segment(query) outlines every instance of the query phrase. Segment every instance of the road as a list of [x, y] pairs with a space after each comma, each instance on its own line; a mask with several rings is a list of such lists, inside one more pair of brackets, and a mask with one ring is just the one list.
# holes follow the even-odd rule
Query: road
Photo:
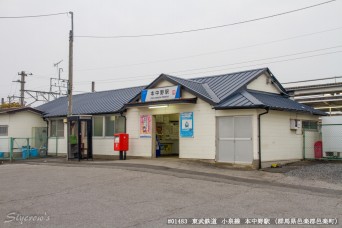
[[[342, 191], [334, 190], [275, 184], [241, 178], [223, 177], [219, 175], [206, 175], [202, 173], [162, 167], [156, 168], [122, 165], [113, 167], [109, 166], [50, 164], [2, 164], [0, 168], [0, 227], [179, 227], [167, 225], [167, 218], [334, 218], [338, 218], [342, 223]], [[42, 221], [26, 221], [21, 220], [37, 215]], [[282, 227], [296, 227], [294, 226], [278, 226]], [[267, 225], [271, 227], [276, 225]]]

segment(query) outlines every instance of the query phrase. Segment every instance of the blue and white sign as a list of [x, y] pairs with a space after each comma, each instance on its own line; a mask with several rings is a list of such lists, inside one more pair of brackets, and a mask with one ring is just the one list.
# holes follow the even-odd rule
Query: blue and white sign
[[166, 87], [151, 89], [143, 90], [141, 93], [141, 102], [145, 102], [156, 101], [164, 100], [179, 99], [180, 97], [180, 86], [178, 85], [176, 86]]
[[194, 127], [193, 116], [193, 112], [182, 112], [184, 113], [180, 113], [180, 136], [183, 137], [194, 137]]

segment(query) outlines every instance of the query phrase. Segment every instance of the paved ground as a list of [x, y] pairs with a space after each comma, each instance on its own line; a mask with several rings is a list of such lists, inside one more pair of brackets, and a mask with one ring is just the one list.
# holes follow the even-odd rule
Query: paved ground
[[[45, 162], [37, 161], [21, 164], [0, 164], [0, 227], [155, 227], [166, 227], [167, 218], [224, 218], [246, 217], [261, 218], [339, 218], [342, 223], [342, 192], [337, 185], [333, 187], [302, 185], [277, 181], [272, 175], [283, 175], [247, 170], [224, 169], [213, 167], [209, 164], [203, 164], [190, 161], [178, 162], [165, 159], [149, 164], [152, 160], [133, 160], [126, 162], [86, 162], [66, 164], [58, 160], [49, 160]], [[44, 221], [25, 221], [21, 226], [20, 221], [2, 222], [24, 218], [16, 215], [40, 215]]]

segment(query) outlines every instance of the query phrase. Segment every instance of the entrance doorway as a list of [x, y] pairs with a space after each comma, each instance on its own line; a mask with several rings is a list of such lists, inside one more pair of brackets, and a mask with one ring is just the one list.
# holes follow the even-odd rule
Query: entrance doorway
[[173, 156], [179, 156], [179, 114], [167, 114], [165, 115], [156, 115], [155, 118], [155, 144], [155, 153], [156, 157]]
[[93, 159], [92, 148], [92, 116], [72, 116], [68, 118], [69, 131], [68, 152], [68, 159], [79, 159], [77, 160], [86, 159]]
[[237, 116], [233, 117], [218, 117], [217, 120], [217, 155], [216, 159], [220, 162], [237, 163], [246, 164], [251, 164], [253, 160], [253, 155], [252, 132], [252, 118], [249, 116]]

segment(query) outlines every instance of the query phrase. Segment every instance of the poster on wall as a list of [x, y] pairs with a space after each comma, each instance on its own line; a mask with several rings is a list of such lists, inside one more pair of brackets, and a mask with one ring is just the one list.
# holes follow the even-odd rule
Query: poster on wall
[[185, 112], [180, 114], [180, 123], [181, 121], [180, 128], [180, 136], [183, 137], [192, 137], [194, 136], [194, 132], [193, 127], [194, 127], [193, 120], [193, 112]]
[[150, 115], [141, 115], [140, 118], [140, 137], [151, 137], [152, 133], [152, 116]]

